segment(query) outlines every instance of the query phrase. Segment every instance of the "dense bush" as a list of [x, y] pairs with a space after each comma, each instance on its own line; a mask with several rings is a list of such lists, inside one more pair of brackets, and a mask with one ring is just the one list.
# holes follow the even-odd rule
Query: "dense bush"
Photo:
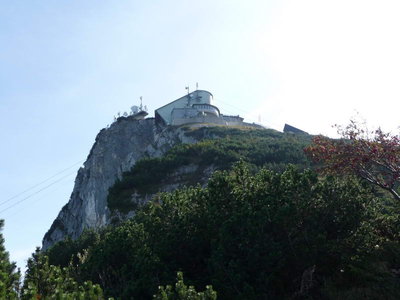
[[173, 288], [171, 285], [164, 286], [160, 286], [158, 291], [156, 295], [154, 295], [154, 300], [213, 300], [217, 300], [217, 293], [213, 290], [211, 286], [207, 286], [205, 292], [197, 292], [193, 286], [189, 286], [189, 287], [185, 284], [183, 280], [183, 276], [182, 272], [178, 272], [177, 277], [177, 282]]
[[[170, 193], [159, 194], [154, 200], [140, 209], [134, 218], [116, 227], [107, 229], [99, 233], [79, 255], [73, 250], [69, 254], [65, 253], [63, 261], [74, 255], [80, 257], [76, 270], [75, 279], [81, 282], [88, 280], [101, 285], [106, 295], [122, 299], [148, 299], [159, 292], [158, 286], [173, 285], [177, 271], [182, 271], [189, 285], [199, 290], [210, 284], [218, 293], [218, 299], [283, 299], [287, 298], [342, 299], [350, 298], [355, 299], [396, 299], [400, 297], [400, 279], [392, 270], [400, 269], [399, 225], [398, 208], [375, 197], [375, 192], [355, 179], [350, 178], [344, 181], [334, 177], [320, 178], [311, 171], [301, 172], [290, 166], [283, 174], [263, 169], [253, 175], [242, 161], [230, 171], [216, 172], [206, 188], [192, 187]], [[86, 242], [78, 238], [69, 249], [80, 249]], [[50, 261], [56, 261], [57, 252], [49, 250]]]
[[303, 152], [303, 148], [310, 142], [310, 137], [283, 134], [272, 130], [240, 129], [219, 127], [188, 129], [187, 135], [192, 136], [202, 141], [194, 144], [181, 144], [174, 147], [163, 156], [159, 158], [149, 158], [138, 161], [131, 171], [124, 173], [122, 179], [117, 181], [109, 190], [108, 201], [108, 207], [113, 211], [117, 210], [124, 213], [137, 209], [138, 205], [131, 201], [131, 195], [136, 192], [142, 194], [158, 192], [159, 186], [167, 184], [169, 179], [180, 167], [191, 165], [199, 166], [197, 172], [183, 182], [186, 186], [196, 185], [204, 169], [210, 166], [218, 170], [227, 170], [237, 161], [242, 160], [246, 162], [256, 170], [262, 167], [277, 171], [283, 171], [288, 164], [295, 164], [300, 168], [308, 167], [308, 162]]
[[20, 299], [24, 300], [43, 299], [60, 299], [73, 300], [77, 299], [88, 300], [100, 300], [104, 299], [102, 290], [99, 285], [95, 284], [94, 285], [89, 281], [85, 281], [80, 285], [73, 279], [74, 269], [72, 266], [64, 267], [50, 265], [47, 256], [40, 253], [38, 248], [37, 250], [28, 261], [27, 270], [23, 286], [21, 292]]
[[0, 220], [0, 299], [11, 299], [9, 300], [17, 299], [19, 289], [19, 285], [20, 273], [16, 269], [16, 263], [10, 262], [9, 258], [9, 254], [6, 250], [4, 246], [4, 240], [3, 236], [1, 232], [3, 229], [4, 224], [4, 220]]

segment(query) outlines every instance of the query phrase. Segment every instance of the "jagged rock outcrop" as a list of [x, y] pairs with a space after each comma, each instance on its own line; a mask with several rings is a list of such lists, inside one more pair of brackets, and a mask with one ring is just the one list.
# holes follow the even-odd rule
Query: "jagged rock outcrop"
[[99, 228], [110, 223], [110, 212], [107, 206], [108, 189], [114, 184], [117, 178], [121, 178], [123, 172], [130, 170], [139, 159], [146, 157], [157, 157], [162, 155], [173, 146], [179, 143], [191, 143], [196, 142], [193, 138], [185, 135], [185, 131], [179, 128], [157, 126], [153, 118], [137, 120], [131, 117], [121, 117], [107, 129], [102, 129], [98, 135], [83, 168], [79, 169], [75, 182], [74, 188], [69, 201], [62, 209], [43, 239], [43, 250], [47, 249], [52, 245], [68, 236], [76, 238], [87, 228]]

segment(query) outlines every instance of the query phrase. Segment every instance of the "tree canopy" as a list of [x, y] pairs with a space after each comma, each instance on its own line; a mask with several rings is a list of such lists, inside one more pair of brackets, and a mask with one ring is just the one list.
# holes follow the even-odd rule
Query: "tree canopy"
[[0, 299], [17, 299], [19, 289], [19, 285], [20, 275], [19, 270], [16, 269], [16, 263], [10, 262], [9, 257], [9, 253], [5, 250], [4, 243], [4, 238], [1, 232], [3, 228], [4, 224], [4, 220], [0, 220]]
[[366, 299], [362, 295], [368, 294], [371, 298], [383, 295], [388, 299], [397, 299], [400, 295], [399, 280], [391, 270], [399, 268], [400, 250], [398, 243], [400, 220], [395, 214], [387, 218], [388, 207], [384, 207], [370, 188], [353, 177], [345, 180], [331, 176], [323, 178], [311, 171], [301, 172], [290, 166], [283, 174], [263, 169], [253, 175], [243, 162], [236, 165], [233, 170], [216, 172], [205, 188], [198, 186], [158, 195], [154, 200], [142, 207], [132, 219], [115, 227], [111, 227], [96, 233], [87, 233], [76, 241], [68, 241], [70, 252], [49, 249], [49, 261], [67, 262], [71, 257], [77, 266], [74, 277], [79, 283], [88, 280], [98, 284], [103, 288], [105, 295], [123, 299], [148, 299], [157, 294], [161, 298], [158, 286], [164, 286], [163, 294], [174, 292], [165, 286], [174, 286], [176, 271], [182, 271], [189, 286], [198, 291], [211, 284], [219, 299], [279, 299], [304, 297], [342, 299], [349, 297], [356, 299]]
[[383, 189], [389, 191], [396, 200], [400, 200], [400, 196], [397, 190], [400, 182], [400, 137], [383, 132], [380, 128], [370, 132], [355, 121], [351, 121], [349, 125], [342, 129], [339, 127], [339, 132], [342, 136], [340, 140], [335, 140], [320, 136], [315, 137], [311, 146], [306, 148], [306, 152], [310, 158], [316, 162], [321, 164], [321, 169], [324, 173], [343, 174], [354, 174]]
[[[134, 216], [124, 222], [98, 230], [85, 232], [76, 240], [67, 239], [56, 244], [45, 253], [35, 253], [29, 263], [22, 292], [22, 296], [41, 295], [47, 300], [54, 291], [63, 297], [87, 297], [81, 299], [101, 299], [105, 297], [120, 299], [233, 299], [400, 299], [400, 203], [367, 183], [372, 182], [396, 195], [397, 139], [380, 131], [368, 136], [354, 124], [344, 129], [342, 140], [330, 140], [318, 136], [306, 152], [316, 160], [323, 175], [304, 168], [304, 153], [297, 150], [304, 141], [272, 132], [250, 132], [246, 137], [232, 139], [227, 135], [195, 145], [181, 145], [170, 150], [163, 158], [142, 160], [110, 190], [109, 206], [121, 211], [130, 211], [132, 191], [145, 193], [183, 164], [194, 163], [204, 167], [211, 160], [218, 168], [206, 185], [194, 185], [167, 193], [159, 193], [149, 202], [136, 208]], [[300, 163], [298, 167], [291, 165], [283, 167], [297, 158]], [[283, 139], [277, 147], [272, 139]], [[193, 131], [195, 135], [207, 132]]]

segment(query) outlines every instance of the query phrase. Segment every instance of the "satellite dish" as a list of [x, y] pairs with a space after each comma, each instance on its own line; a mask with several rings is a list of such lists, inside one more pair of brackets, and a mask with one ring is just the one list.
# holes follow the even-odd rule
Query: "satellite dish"
[[132, 106], [131, 109], [132, 113], [134, 114], [139, 112], [139, 107], [137, 106]]

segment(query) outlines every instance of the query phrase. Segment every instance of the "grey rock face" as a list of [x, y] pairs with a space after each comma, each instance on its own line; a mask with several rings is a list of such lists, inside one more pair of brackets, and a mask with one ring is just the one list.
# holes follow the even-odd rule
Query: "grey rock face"
[[166, 127], [161, 128], [156, 125], [154, 119], [135, 120], [129, 117], [121, 117], [107, 129], [102, 129], [98, 135], [83, 168], [79, 169], [75, 182], [74, 188], [69, 201], [62, 209], [43, 239], [43, 250], [47, 249], [52, 245], [68, 236], [76, 238], [87, 228], [98, 228], [108, 224], [110, 220], [110, 212], [107, 206], [108, 189], [114, 184], [117, 178], [121, 178], [123, 172], [130, 170], [138, 160], [144, 157], [157, 157], [162, 155], [177, 143], [192, 143], [197, 141], [185, 135], [184, 131], [178, 128]]

